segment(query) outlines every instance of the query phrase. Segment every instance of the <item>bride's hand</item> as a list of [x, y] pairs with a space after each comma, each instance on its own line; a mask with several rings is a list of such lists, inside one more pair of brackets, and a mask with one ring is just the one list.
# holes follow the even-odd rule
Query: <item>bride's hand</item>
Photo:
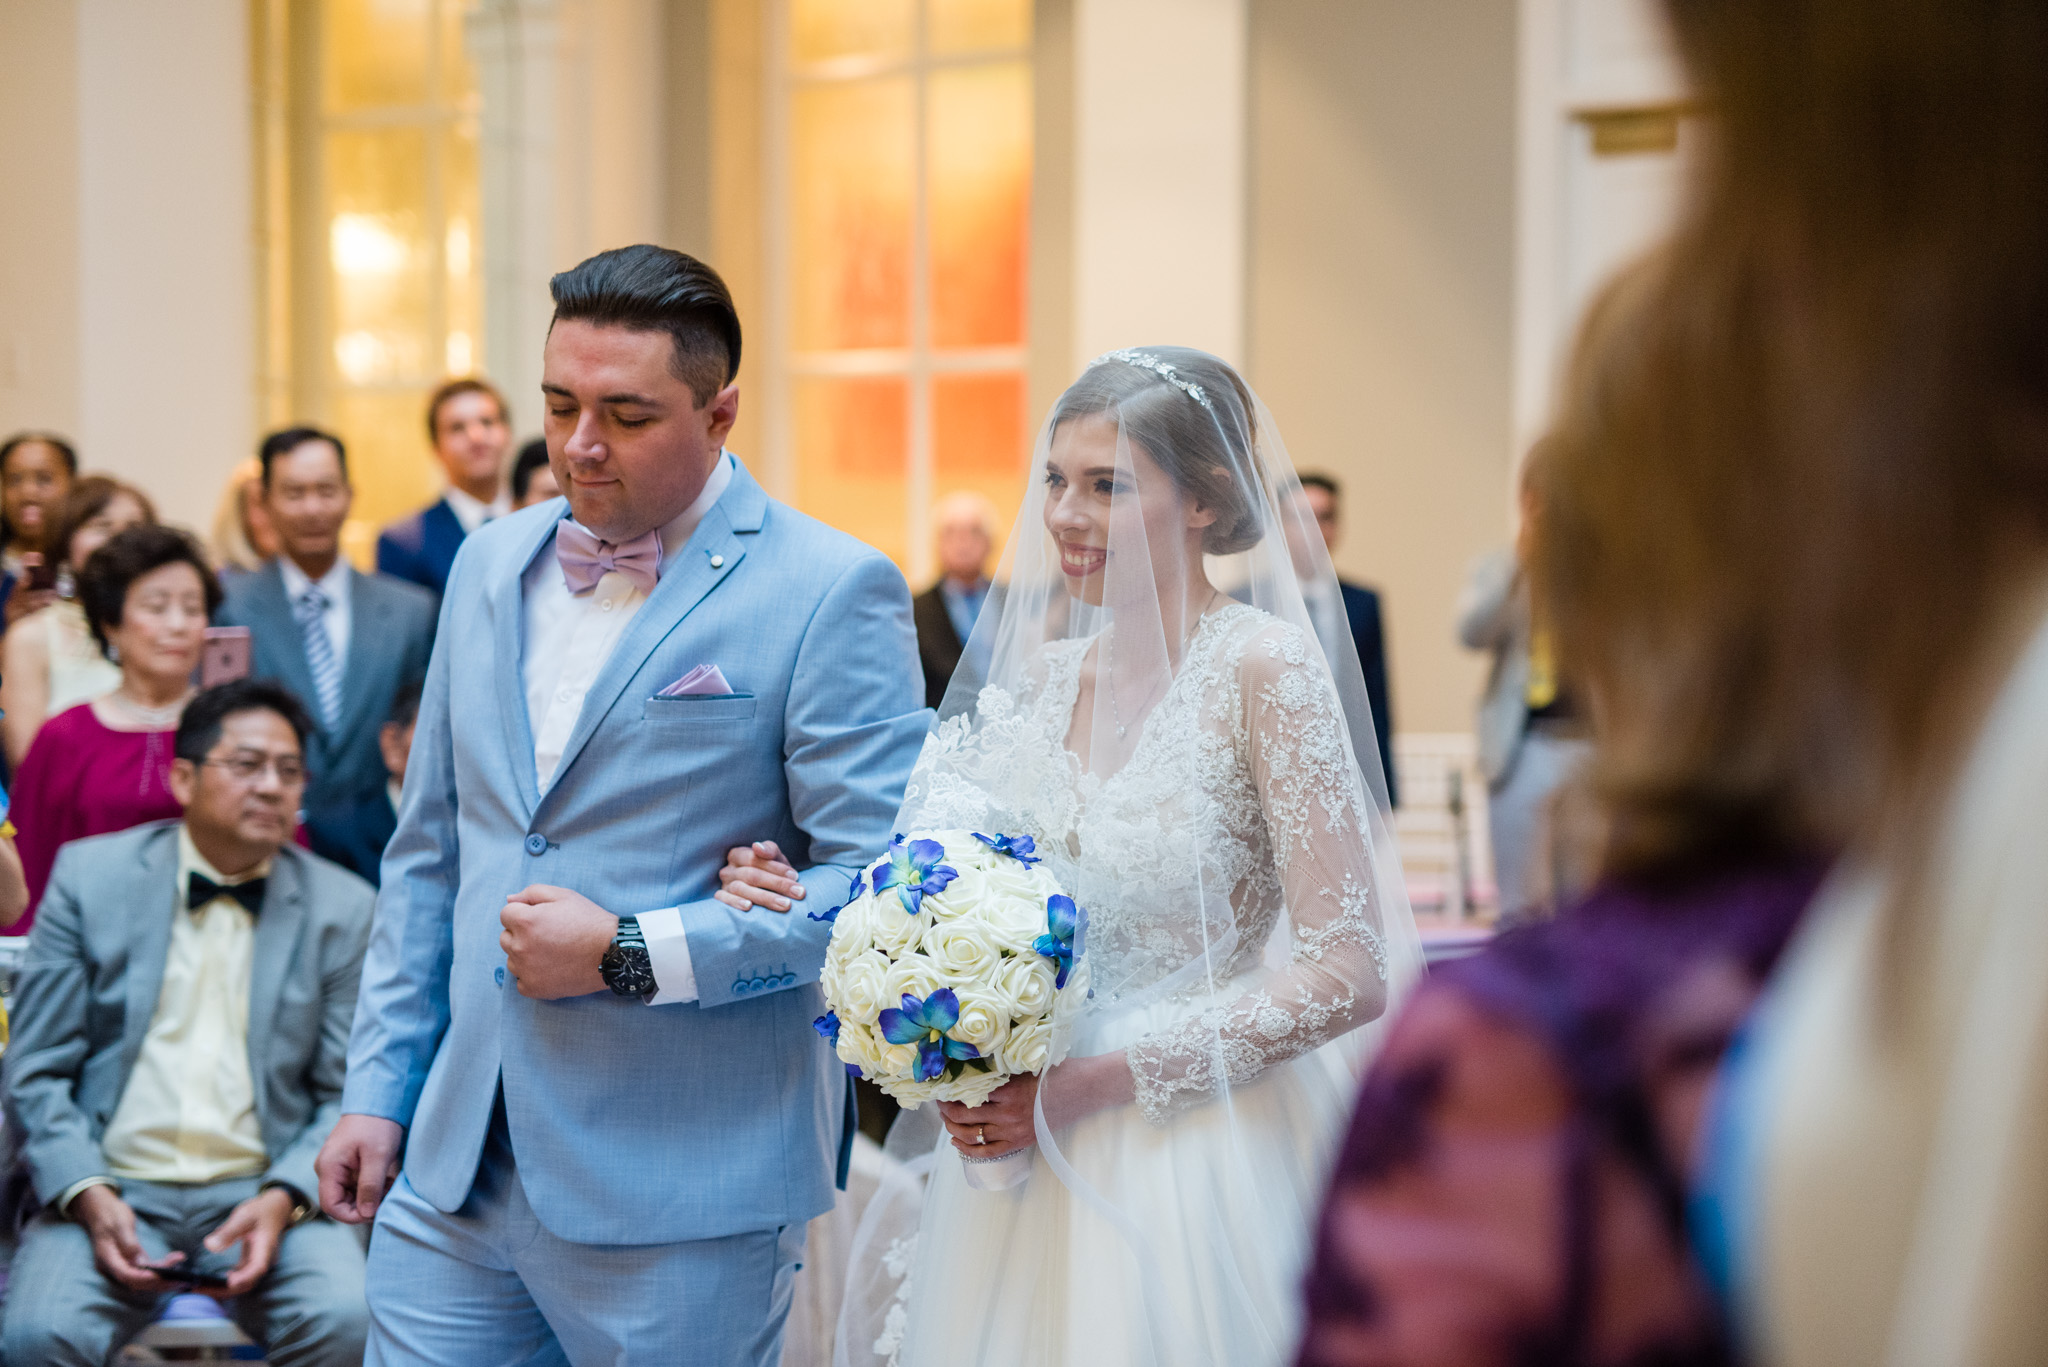
[[756, 906], [778, 912], [788, 912], [797, 900], [804, 900], [807, 892], [775, 843], [766, 840], [747, 847], [735, 847], [729, 850], [726, 865], [719, 871], [720, 889], [714, 896], [725, 905], [744, 911]]
[[966, 1158], [994, 1159], [1036, 1143], [1033, 1113], [1039, 1080], [1036, 1074], [1019, 1074], [993, 1091], [981, 1105], [973, 1107], [957, 1102], [938, 1102], [941, 1117], [956, 1149]]

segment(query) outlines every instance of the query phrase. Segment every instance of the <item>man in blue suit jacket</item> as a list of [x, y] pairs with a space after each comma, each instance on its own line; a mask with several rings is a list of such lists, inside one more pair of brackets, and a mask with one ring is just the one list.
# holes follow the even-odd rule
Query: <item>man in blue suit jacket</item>
[[466, 542], [449, 583], [363, 978], [341, 1120], [320, 1160], [323, 1205], [340, 1220], [377, 1219], [370, 1253], [371, 1363], [633, 1361], [774, 1364], [806, 1221], [827, 1209], [852, 1121], [844, 1069], [811, 1032], [828, 924], [807, 914], [732, 910], [713, 896], [728, 850], [765, 837], [781, 845], [820, 911], [839, 899], [856, 869], [883, 846], [926, 726], [907, 586], [874, 550], [774, 502], [721, 445], [737, 414], [738, 321], [717, 274], [683, 254], [644, 245], [601, 254], [551, 282], [557, 310], [543, 360], [551, 464], [567, 495], [488, 525]]
[[426, 420], [428, 436], [448, 482], [444, 497], [417, 514], [387, 526], [378, 539], [376, 557], [378, 571], [442, 593], [461, 541], [488, 520], [511, 510], [504, 486], [511, 435], [509, 416], [503, 397], [488, 381], [470, 376], [445, 382], [429, 399]]

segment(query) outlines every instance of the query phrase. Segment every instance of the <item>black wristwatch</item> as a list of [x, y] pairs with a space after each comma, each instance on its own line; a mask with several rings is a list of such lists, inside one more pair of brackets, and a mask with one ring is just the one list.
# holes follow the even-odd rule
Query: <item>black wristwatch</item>
[[616, 934], [601, 961], [601, 975], [613, 994], [625, 997], [651, 998], [657, 990], [650, 959], [636, 916], [619, 917]]

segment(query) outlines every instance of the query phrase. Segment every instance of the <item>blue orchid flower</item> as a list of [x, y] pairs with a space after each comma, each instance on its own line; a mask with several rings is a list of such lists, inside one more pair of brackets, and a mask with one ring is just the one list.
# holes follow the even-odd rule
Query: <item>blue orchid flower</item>
[[844, 908], [861, 895], [865, 876], [865, 870], [859, 870], [853, 875], [849, 889], [841, 903], [830, 908], [824, 913], [806, 912], [807, 918], [829, 924], [835, 923], [838, 915]]
[[1040, 862], [1043, 857], [1035, 855], [1035, 839], [1028, 835], [1009, 836], [999, 833], [993, 838], [975, 831], [974, 838], [1001, 854], [1010, 856], [1028, 867]]
[[882, 860], [873, 870], [873, 887], [878, 897], [885, 892], [895, 889], [906, 912], [912, 916], [919, 913], [923, 896], [940, 894], [957, 876], [956, 870], [939, 862], [945, 857], [945, 848], [940, 842], [920, 839], [906, 842], [900, 834], [892, 842]]
[[975, 1046], [947, 1037], [945, 1033], [958, 1022], [959, 1003], [952, 989], [940, 988], [923, 1001], [910, 994], [902, 995], [902, 1009], [890, 1008], [879, 1012], [878, 1024], [885, 1038], [894, 1045], [916, 1044], [920, 1051], [914, 1075], [916, 1081], [933, 1081], [944, 1075], [947, 1059], [968, 1060], [981, 1057]]
[[1054, 894], [1047, 899], [1048, 934], [1038, 936], [1033, 945], [1034, 952], [1056, 964], [1056, 989], [1064, 989], [1074, 963], [1084, 951], [1086, 913], [1070, 898], [1062, 894]]
[[841, 1030], [841, 1022], [834, 1011], [830, 1010], [813, 1021], [813, 1029], [836, 1048]]

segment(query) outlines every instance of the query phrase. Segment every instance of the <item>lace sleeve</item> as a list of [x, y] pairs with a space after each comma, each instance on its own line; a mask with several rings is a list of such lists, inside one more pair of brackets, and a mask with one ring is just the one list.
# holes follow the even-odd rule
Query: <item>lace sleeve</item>
[[1292, 935], [1285, 964], [1253, 972], [1240, 996], [1132, 1045], [1128, 1053], [1138, 1106], [1155, 1125], [1379, 1016], [1386, 1001], [1387, 957], [1371, 892], [1373, 873], [1363, 808], [1365, 799], [1331, 684], [1296, 630], [1287, 627], [1255, 636], [1239, 661], [1240, 740], [1262, 812]]

